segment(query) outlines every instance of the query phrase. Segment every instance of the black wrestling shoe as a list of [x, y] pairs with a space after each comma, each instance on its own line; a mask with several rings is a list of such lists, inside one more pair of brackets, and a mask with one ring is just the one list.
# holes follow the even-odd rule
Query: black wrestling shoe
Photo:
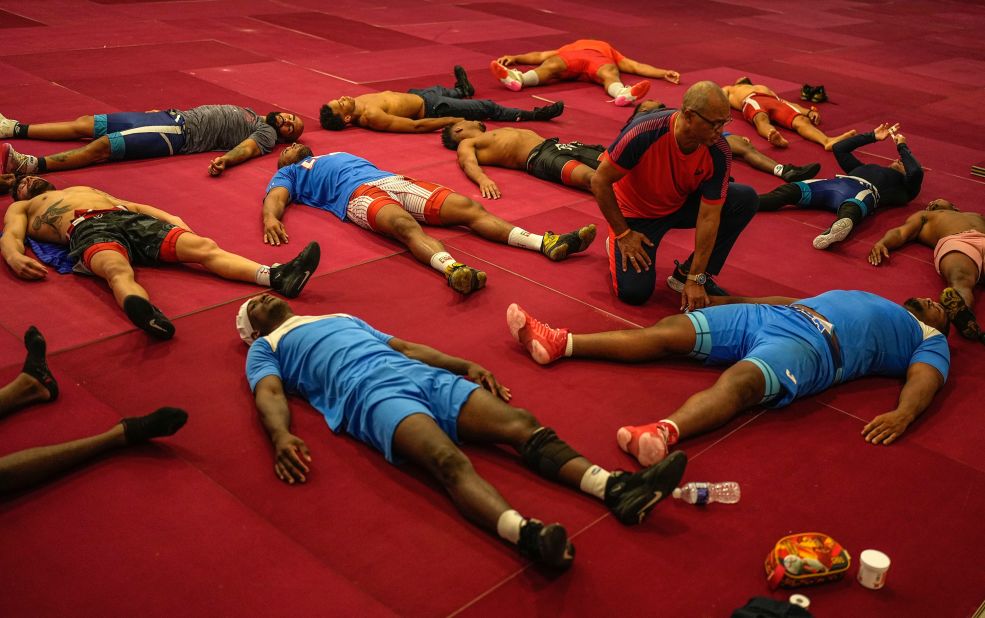
[[455, 88], [462, 96], [462, 98], [470, 98], [474, 95], [475, 91], [467, 76], [465, 69], [461, 65], [456, 65], [453, 70], [456, 79], [455, 84]]
[[548, 231], [544, 234], [540, 252], [553, 261], [562, 261], [572, 254], [586, 250], [596, 237], [596, 227], [593, 223], [577, 230], [564, 234], [558, 235]]
[[129, 295], [124, 300], [123, 309], [132, 323], [157, 339], [168, 340], [174, 336], [175, 328], [168, 318], [155, 306], [146, 299], [135, 295]]
[[121, 420], [127, 442], [131, 444], [142, 443], [154, 438], [170, 436], [177, 432], [187, 422], [188, 414], [182, 409], [170, 407], [162, 407], [151, 413], [141, 417], [128, 417]]
[[23, 340], [28, 353], [21, 371], [36, 379], [49, 393], [49, 402], [56, 400], [59, 394], [59, 390], [57, 382], [47, 365], [46, 358], [46, 341], [43, 335], [33, 324], [26, 330]]
[[800, 96], [801, 100], [807, 101], [811, 101], [814, 93], [815, 92], [815, 88], [809, 84], [804, 84], [801, 91]]
[[563, 101], [559, 101], [550, 105], [541, 107], [536, 107], [531, 111], [521, 111], [518, 121], [546, 121], [554, 118], [562, 114], [564, 109], [564, 105]]
[[828, 101], [828, 98], [826, 94], [825, 88], [823, 85], [819, 85], [814, 88], [811, 97], [811, 102], [816, 103], [822, 103]]
[[780, 178], [788, 183], [802, 181], [814, 178], [819, 172], [821, 168], [820, 164], [815, 162], [804, 166], [799, 166], [792, 164], [783, 164]]
[[320, 259], [320, 247], [318, 243], [313, 241], [306, 246], [297, 257], [285, 264], [279, 265], [275, 264], [271, 269], [270, 280], [272, 289], [288, 298], [296, 298], [301, 292], [318, 266]]
[[620, 522], [626, 525], [635, 525], [640, 523], [658, 502], [671, 495], [674, 488], [678, 486], [687, 465], [687, 457], [683, 451], [674, 451], [658, 463], [635, 473], [617, 472], [612, 474], [606, 484], [604, 502]]
[[[667, 278], [667, 285], [673, 290], [682, 294], [687, 279], [687, 275], [689, 271], [689, 263], [681, 264], [675, 260], [675, 269], [671, 276]], [[711, 275], [706, 274], [706, 281], [704, 285], [706, 292], [709, 296], [729, 296], [730, 294], [720, 287], [713, 279]]]
[[560, 524], [556, 523], [547, 525], [537, 519], [528, 519], [522, 526], [520, 530], [520, 536], [517, 546], [521, 554], [539, 563], [562, 570], [570, 567], [573, 561], [575, 553], [574, 547], [568, 540], [565, 528]]

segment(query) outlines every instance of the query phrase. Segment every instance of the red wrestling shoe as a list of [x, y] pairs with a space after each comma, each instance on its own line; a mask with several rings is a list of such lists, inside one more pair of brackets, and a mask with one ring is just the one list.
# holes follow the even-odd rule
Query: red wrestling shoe
[[617, 441], [621, 449], [632, 455], [644, 466], [650, 466], [662, 461], [668, 454], [667, 435], [667, 430], [656, 422], [641, 426], [623, 426], [617, 432]]
[[490, 70], [493, 76], [502, 83], [509, 89], [513, 91], [520, 91], [522, 88], [522, 77], [519, 71], [509, 68], [495, 60], [490, 63]]
[[565, 355], [569, 333], [567, 329], [556, 329], [535, 319], [515, 303], [508, 306], [507, 317], [508, 327], [515, 340], [525, 347], [535, 361], [540, 364], [547, 364]]
[[624, 88], [614, 100], [614, 104], [618, 106], [627, 106], [631, 105], [644, 96], [649, 90], [651, 84], [649, 80], [644, 80], [635, 84], [631, 87]]

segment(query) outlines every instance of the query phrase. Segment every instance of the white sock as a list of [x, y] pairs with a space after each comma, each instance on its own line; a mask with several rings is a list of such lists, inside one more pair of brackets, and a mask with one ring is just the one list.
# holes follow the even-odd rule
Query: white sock
[[531, 69], [521, 74], [522, 80], [522, 86], [534, 86], [539, 84], [539, 77], [535, 70]]
[[614, 98], [618, 96], [621, 91], [625, 88], [624, 84], [620, 82], [615, 82], [610, 84], [606, 90], [609, 95]]
[[780, 178], [783, 171], [783, 164], [778, 164], [774, 167], [773, 171], [773, 175], [774, 175]]
[[611, 473], [603, 469], [596, 465], [592, 465], [584, 474], [580, 482], [580, 489], [585, 493], [601, 499], [605, 499], [605, 491], [606, 485]]
[[564, 354], [565, 357], [570, 357], [573, 353], [573, 335], [569, 332], [567, 336], [566, 344]]
[[531, 234], [531, 233], [518, 227], [514, 227], [510, 232], [507, 243], [510, 246], [525, 248], [538, 251], [542, 248], [543, 236]]
[[259, 285], [265, 287], [270, 287], [270, 281], [271, 267], [262, 265], [257, 269], [255, 276], [255, 282]]
[[447, 274], [447, 268], [454, 262], [454, 258], [448, 253], [443, 251], [435, 253], [431, 258], [430, 263], [431, 267], [444, 274]]
[[526, 521], [516, 510], [511, 509], [502, 513], [497, 522], [497, 532], [499, 536], [513, 544], [517, 544], [520, 537], [520, 530], [522, 526]]

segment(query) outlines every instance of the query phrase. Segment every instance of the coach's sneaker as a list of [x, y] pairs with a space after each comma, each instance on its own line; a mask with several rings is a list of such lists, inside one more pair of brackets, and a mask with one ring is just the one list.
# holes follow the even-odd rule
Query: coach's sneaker
[[520, 91], [522, 88], [522, 74], [517, 70], [506, 67], [497, 60], [493, 60], [490, 64], [490, 70], [493, 76], [509, 89], [513, 91]]
[[168, 340], [174, 336], [175, 328], [168, 318], [155, 306], [146, 299], [135, 295], [129, 295], [124, 299], [123, 308], [126, 314], [132, 323], [157, 339]]
[[273, 290], [288, 298], [296, 298], [301, 292], [318, 266], [320, 259], [320, 247], [318, 243], [313, 241], [306, 246], [297, 257], [284, 264], [276, 264], [271, 267], [270, 278], [270, 285]]
[[[682, 293], [687, 280], [687, 275], [689, 271], [689, 262], [682, 264], [675, 260], [675, 269], [671, 276], [667, 278], [666, 282], [669, 288], [679, 293]], [[728, 296], [731, 295], [716, 283], [711, 275], [706, 274], [706, 281], [704, 285], [706, 292], [709, 296]]]
[[455, 65], [453, 69], [456, 81], [455, 82], [455, 88], [462, 96], [462, 98], [470, 98], [474, 95], [475, 91], [467, 76], [465, 69], [459, 65]]
[[637, 459], [641, 465], [648, 466], [653, 465], [661, 461], [667, 456], [669, 448], [669, 433], [666, 427], [658, 423], [652, 423], [647, 425], [637, 426], [625, 426], [618, 429], [616, 437], [620, 448]]
[[686, 468], [687, 458], [683, 451], [676, 451], [664, 460], [635, 473], [615, 472], [608, 479], [605, 490], [605, 503], [621, 523], [628, 525], [635, 525], [640, 523], [658, 502], [669, 496], [678, 485]]
[[559, 569], [566, 569], [570, 567], [574, 559], [575, 549], [568, 539], [565, 528], [559, 523], [547, 525], [537, 519], [527, 519], [520, 529], [520, 536], [517, 546], [521, 554], [538, 562]]
[[781, 179], [789, 183], [802, 181], [814, 178], [820, 171], [821, 165], [815, 162], [804, 166], [799, 166], [791, 164], [783, 164], [780, 176]]
[[0, 149], [0, 174], [31, 174], [37, 171], [38, 165], [38, 161], [37, 157], [16, 152], [10, 144], [4, 143]]
[[852, 219], [846, 217], [837, 220], [827, 231], [815, 237], [812, 244], [815, 249], [824, 250], [834, 244], [842, 241], [849, 235], [853, 228], [853, 223]]
[[613, 101], [616, 106], [628, 106], [633, 104], [639, 99], [645, 96], [649, 90], [651, 84], [649, 80], [643, 80], [630, 87], [625, 87], [620, 91]]
[[486, 283], [487, 276], [485, 272], [468, 266], [459, 262], [455, 262], [447, 268], [447, 282], [450, 287], [463, 295], [467, 295], [484, 287]]
[[531, 316], [517, 304], [513, 303], [508, 307], [507, 314], [508, 327], [515, 340], [525, 347], [536, 362], [540, 364], [547, 364], [563, 356], [569, 355], [570, 336], [568, 329], [557, 329], [539, 321]]
[[587, 249], [593, 241], [596, 235], [596, 227], [593, 223], [577, 230], [561, 235], [557, 235], [550, 231], [545, 232], [542, 243], [541, 252], [552, 261], [561, 261], [570, 255]]
[[0, 114], [0, 138], [9, 138], [13, 137], [15, 129], [18, 123], [17, 120], [9, 119]]

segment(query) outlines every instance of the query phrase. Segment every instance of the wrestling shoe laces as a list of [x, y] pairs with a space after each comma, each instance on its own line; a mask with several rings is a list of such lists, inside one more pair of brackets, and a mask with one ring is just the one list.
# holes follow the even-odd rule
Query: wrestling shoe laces
[[656, 422], [642, 426], [625, 426], [618, 429], [616, 437], [620, 448], [637, 459], [641, 465], [650, 466], [662, 461], [668, 454], [667, 430]]
[[635, 473], [622, 472], [612, 473], [606, 484], [604, 502], [620, 522], [626, 525], [635, 525], [641, 523], [648, 513], [662, 500], [671, 494], [678, 485], [686, 469], [687, 457], [683, 451], [676, 451], [664, 460]]
[[493, 60], [490, 64], [490, 71], [494, 77], [510, 90], [519, 92], [522, 88], [522, 74], [517, 70], [506, 67], [496, 60]]
[[561, 235], [548, 231], [544, 234], [540, 252], [553, 261], [561, 261], [570, 255], [587, 249], [593, 241], [596, 235], [596, 227], [593, 223], [577, 230]]
[[[682, 264], [675, 260], [675, 269], [671, 276], [668, 277], [666, 282], [669, 288], [677, 292], [682, 293], [686, 282], [689, 269], [688, 264]], [[704, 285], [707, 294], [711, 296], [727, 296], [730, 294], [719, 286], [714, 280], [712, 276], [706, 273], [706, 281]]]
[[783, 164], [780, 178], [788, 183], [797, 182], [814, 178], [820, 170], [821, 165], [815, 162], [804, 166], [799, 166], [792, 164]]
[[622, 89], [613, 101], [616, 106], [628, 106], [634, 103], [648, 92], [651, 84], [649, 80], [643, 80], [630, 87], [626, 87]]
[[38, 160], [35, 156], [19, 153], [9, 144], [3, 144], [0, 150], [0, 174], [30, 174], [36, 172], [38, 165]]
[[476, 269], [459, 262], [455, 262], [448, 268], [447, 275], [447, 282], [449, 286], [457, 292], [467, 295], [484, 287], [486, 283], [487, 276], [485, 272]]
[[575, 553], [574, 546], [568, 540], [565, 528], [559, 523], [547, 525], [537, 519], [528, 519], [520, 529], [520, 536], [517, 546], [521, 554], [537, 562], [559, 569], [566, 569], [570, 567], [573, 561]]
[[843, 241], [849, 235], [853, 228], [853, 221], [849, 218], [845, 217], [837, 220], [827, 231], [814, 238], [812, 244], [815, 249], [824, 250], [836, 243]]
[[535, 361], [540, 364], [547, 364], [564, 356], [567, 346], [569, 333], [567, 329], [552, 328], [548, 324], [541, 322], [530, 315], [517, 304], [513, 303], [508, 307], [507, 314], [508, 327], [514, 339], [524, 347]]
[[0, 114], [0, 138], [10, 138], [13, 136], [16, 125], [18, 124], [16, 120], [6, 118], [6, 117]]
[[284, 264], [276, 264], [271, 267], [270, 278], [271, 288], [287, 298], [296, 298], [301, 292], [318, 266], [320, 259], [320, 247], [318, 243], [313, 241], [306, 246], [294, 259]]

